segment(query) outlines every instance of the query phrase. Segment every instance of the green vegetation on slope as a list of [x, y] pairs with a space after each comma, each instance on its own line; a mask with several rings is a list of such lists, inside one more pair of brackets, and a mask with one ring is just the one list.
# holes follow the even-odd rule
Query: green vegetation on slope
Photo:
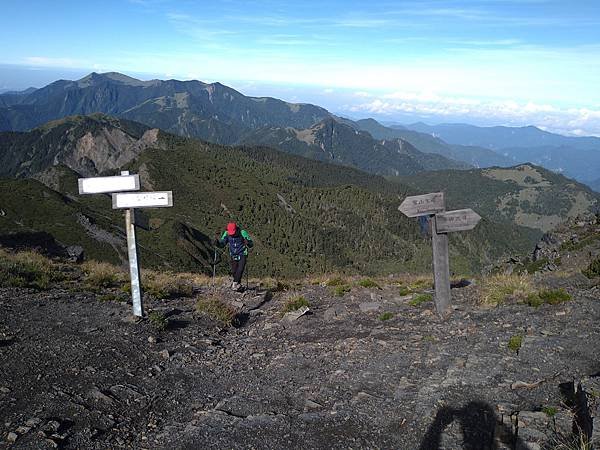
[[[420, 235], [415, 219], [408, 219], [396, 209], [409, 190], [407, 186], [353, 169], [319, 162], [265, 148], [250, 147], [232, 148], [181, 138], [160, 132], [155, 147], [146, 149], [124, 168], [142, 174], [142, 190], [173, 190], [174, 208], [147, 210], [151, 226], [150, 231], [137, 230], [143, 267], [173, 270], [195, 270], [210, 274], [214, 238], [228, 220], [236, 220], [249, 230], [257, 244], [250, 257], [248, 268], [250, 275], [299, 276], [306, 273], [359, 272], [366, 275], [404, 271], [430, 271], [432, 245]], [[114, 262], [124, 259], [123, 213], [111, 209], [109, 196], [81, 196], [77, 194], [76, 173], [66, 168], [56, 167], [38, 177], [62, 195], [32, 180], [2, 180], [4, 192], [11, 193], [1, 206], [8, 213], [0, 219], [0, 235], [22, 231], [47, 231], [63, 244], [79, 244], [85, 248], [87, 257]], [[484, 220], [474, 231], [454, 234], [451, 239], [452, 270], [462, 273], [472, 272], [501, 256], [530, 249], [537, 237], [507, 223], [497, 224]], [[227, 272], [225, 255], [218, 272]], [[119, 173], [115, 170], [102, 175]]]

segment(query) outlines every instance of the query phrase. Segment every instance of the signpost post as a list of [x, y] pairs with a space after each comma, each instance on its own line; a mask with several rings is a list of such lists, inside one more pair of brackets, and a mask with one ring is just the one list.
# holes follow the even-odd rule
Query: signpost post
[[172, 191], [152, 192], [123, 192], [127, 191], [136, 191], [140, 189], [139, 174], [130, 175], [128, 171], [122, 171], [120, 176], [85, 178], [78, 179], [79, 194], [112, 193], [112, 209], [125, 209], [125, 216], [127, 241], [133, 309], [133, 315], [143, 317], [144, 313], [138, 250], [136, 240], [136, 226], [145, 229], [149, 229], [148, 218], [135, 208], [162, 207], [169, 207], [173, 206]]
[[445, 212], [445, 202], [443, 192], [427, 194], [406, 197], [398, 209], [408, 217], [429, 216], [431, 220], [431, 225], [435, 295], [435, 303], [438, 314], [443, 317], [446, 313], [451, 301], [449, 266], [448, 241], [447, 233], [452, 232], [469, 230], [474, 228], [482, 217], [470, 209], [464, 209]]

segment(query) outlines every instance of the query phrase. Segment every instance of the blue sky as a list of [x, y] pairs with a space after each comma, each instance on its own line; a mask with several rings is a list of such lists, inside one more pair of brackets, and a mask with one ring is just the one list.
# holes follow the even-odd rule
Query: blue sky
[[529, 0], [419, 1], [265, 1], [109, 0], [104, 2], [3, 0], [0, 4], [3, 23], [0, 29], [0, 42], [8, 43], [0, 53], [0, 89], [20, 89], [32, 84], [37, 87], [57, 78], [75, 78], [90, 71], [118, 71], [144, 78], [171, 78], [221, 81], [249, 95], [270, 95], [293, 101], [317, 103], [333, 111], [355, 117], [371, 116], [390, 121], [424, 120], [430, 122], [460, 121], [481, 124], [537, 125], [552, 131], [575, 134], [600, 134], [600, 1]]

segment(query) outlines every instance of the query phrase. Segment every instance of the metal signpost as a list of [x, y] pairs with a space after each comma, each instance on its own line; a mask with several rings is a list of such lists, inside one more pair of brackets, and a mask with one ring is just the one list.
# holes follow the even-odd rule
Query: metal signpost
[[130, 175], [128, 171], [122, 171], [121, 176], [86, 178], [78, 180], [80, 194], [111, 193], [113, 209], [126, 209], [125, 214], [128, 254], [130, 273], [133, 310], [134, 316], [144, 317], [139, 259], [136, 241], [135, 226], [149, 230], [148, 217], [135, 208], [168, 207], [173, 206], [172, 191], [152, 192], [122, 192], [126, 191], [136, 191], [140, 189], [139, 174]]
[[447, 233], [452, 232], [469, 230], [474, 228], [482, 217], [470, 209], [466, 209], [450, 211], [445, 211], [445, 203], [443, 191], [442, 192], [406, 197], [398, 209], [408, 217], [430, 216], [431, 224], [433, 255], [433, 263], [435, 294], [435, 303], [438, 314], [443, 317], [446, 313], [451, 299], [450, 287], [448, 241]]

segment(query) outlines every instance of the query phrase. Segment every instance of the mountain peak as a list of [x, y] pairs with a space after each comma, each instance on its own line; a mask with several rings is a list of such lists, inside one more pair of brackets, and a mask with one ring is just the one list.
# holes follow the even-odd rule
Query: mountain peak
[[102, 82], [112, 82], [124, 85], [135, 86], [142, 86], [142, 87], [154, 85], [159, 81], [157, 80], [152, 80], [144, 81], [116, 72], [111, 72], [101, 73], [93, 72], [77, 81], [78, 87], [86, 87], [95, 85]]

